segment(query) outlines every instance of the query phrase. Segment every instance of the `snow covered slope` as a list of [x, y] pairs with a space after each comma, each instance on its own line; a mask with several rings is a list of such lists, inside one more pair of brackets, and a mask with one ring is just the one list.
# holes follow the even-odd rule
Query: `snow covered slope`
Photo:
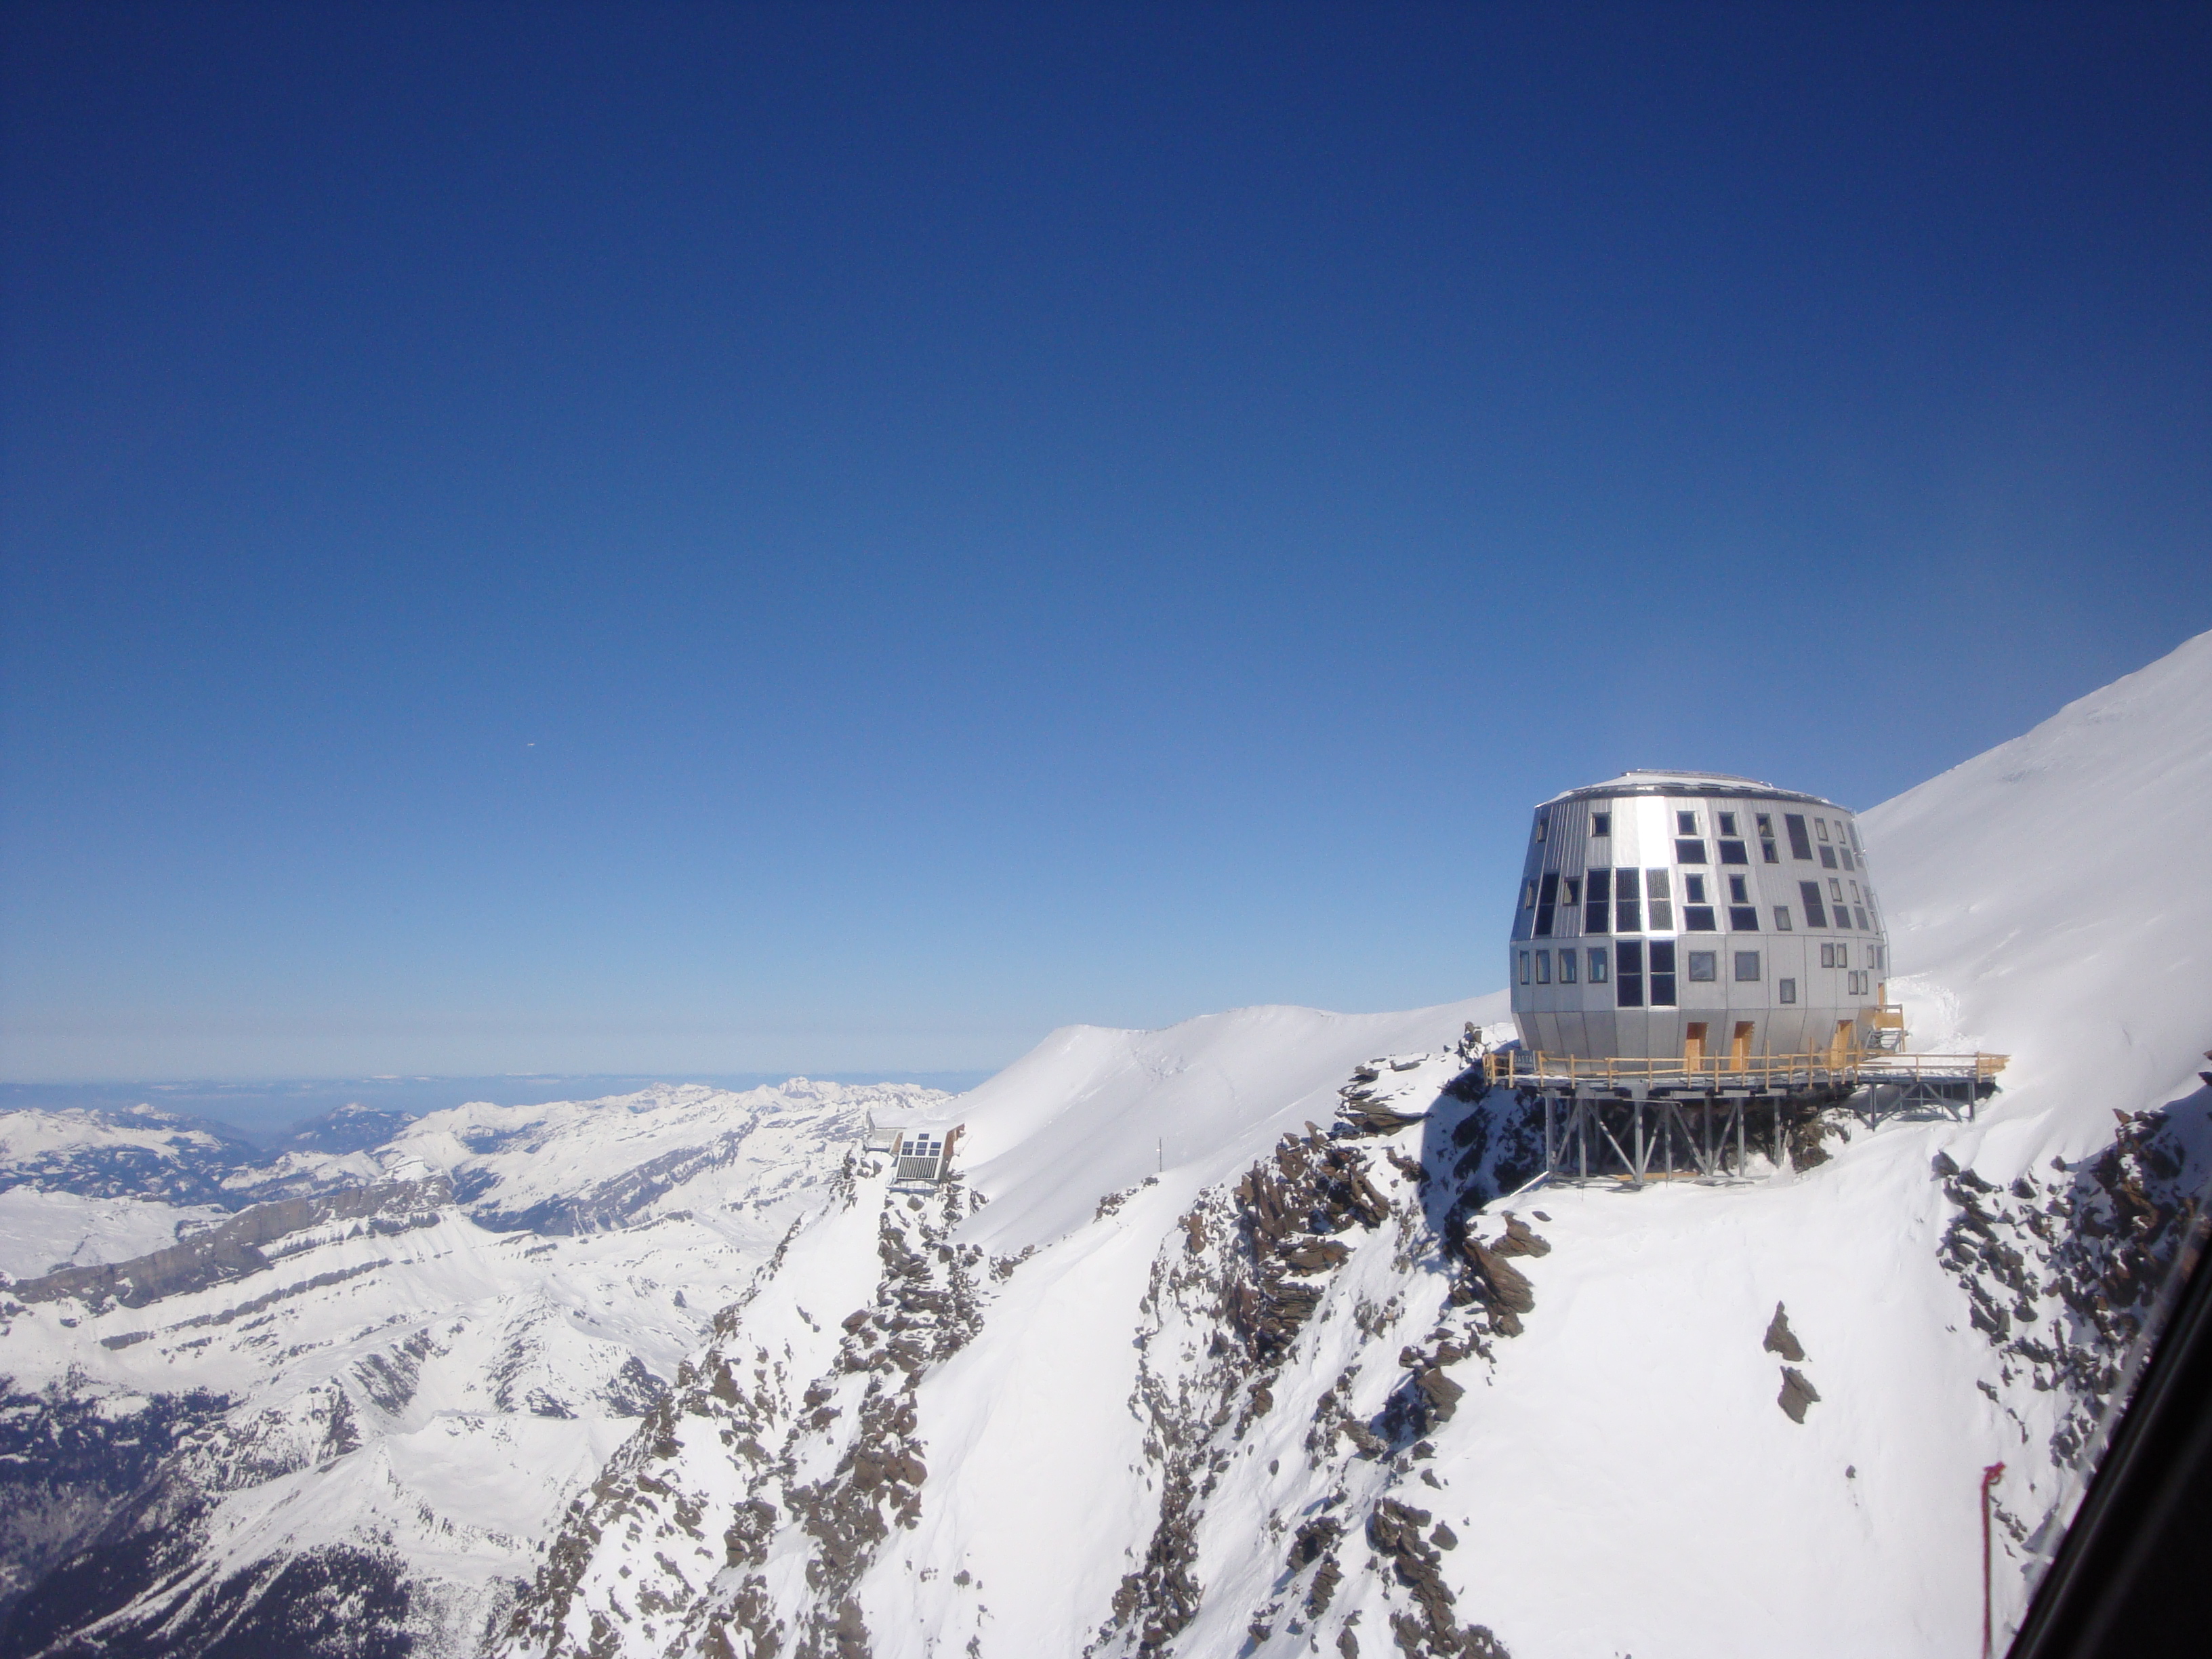
[[1366, 1654], [1960, 1654], [1979, 1642], [1979, 1474], [2000, 1459], [1998, 1609], [2016, 1617], [2070, 1477], [2212, 1162], [2196, 1054], [2212, 1042], [2201, 948], [2209, 886], [2187, 863], [2188, 827], [2212, 806], [2212, 642], [2204, 640], [1866, 817], [1921, 1046], [1972, 1039], [2015, 1055], [2004, 1093], [1972, 1124], [1937, 1116], [1866, 1127], [1843, 1112], [1801, 1127], [1790, 1164], [1749, 1185], [1545, 1188], [1500, 1203], [1533, 1170], [1528, 1109], [1472, 1082], [1462, 1033], [1500, 1003], [1367, 1018], [1252, 1009], [1147, 1034], [1072, 1029], [938, 1116], [965, 1124], [957, 1182], [904, 1195], [874, 1160], [841, 1176], [835, 1200], [779, 1250], [566, 1522], [499, 1644], [510, 1655]]
[[[942, 1098], [926, 1090], [794, 1082], [781, 1090], [658, 1089], [604, 1101], [520, 1108], [470, 1105], [421, 1120], [374, 1152], [291, 1155], [307, 1194], [230, 1212], [38, 1190], [29, 1180], [0, 1195], [0, 1242], [10, 1242], [16, 1282], [0, 1290], [0, 1652], [33, 1652], [96, 1640], [106, 1652], [194, 1653], [226, 1640], [237, 1650], [469, 1652], [563, 1506], [653, 1406], [711, 1320], [822, 1191], [874, 1110], [910, 1110]], [[52, 1179], [88, 1167], [55, 1151], [52, 1125], [21, 1129]], [[115, 1231], [101, 1247], [59, 1241], [112, 1213]]]

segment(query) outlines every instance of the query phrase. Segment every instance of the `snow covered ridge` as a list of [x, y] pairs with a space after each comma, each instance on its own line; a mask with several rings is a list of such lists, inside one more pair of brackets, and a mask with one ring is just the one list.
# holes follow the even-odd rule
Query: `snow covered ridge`
[[[659, 1089], [601, 1102], [436, 1113], [368, 1150], [297, 1151], [247, 1170], [254, 1193], [300, 1192], [233, 1209], [102, 1196], [115, 1172], [68, 1155], [102, 1143], [102, 1124], [34, 1125], [36, 1170], [0, 1196], [0, 1233], [19, 1275], [0, 1289], [0, 1652], [207, 1650], [471, 1652], [571, 1492], [589, 1480], [760, 1263], [823, 1190], [873, 1112], [925, 1110], [944, 1097], [907, 1086], [849, 1088], [796, 1080], [782, 1090]], [[78, 1229], [105, 1221], [133, 1249], [70, 1249]], [[38, 1189], [75, 1169], [95, 1194]], [[169, 1182], [159, 1143], [137, 1173]]]
[[1470, 1076], [1468, 1031], [1504, 1018], [1504, 996], [1388, 1016], [1249, 1008], [1147, 1033], [1069, 1027], [969, 1095], [880, 1103], [915, 1128], [964, 1127], [951, 1182], [910, 1194], [862, 1146], [866, 1103], [820, 1091], [438, 1114], [374, 1148], [303, 1150], [283, 1179], [312, 1186], [354, 1158], [360, 1185], [444, 1178], [454, 1194], [433, 1225], [375, 1229], [328, 1217], [260, 1249], [269, 1269], [131, 1308], [76, 1297], [7, 1304], [0, 1367], [20, 1374], [0, 1412], [0, 1650], [342, 1653], [742, 1656], [1339, 1655], [1957, 1655], [1980, 1638], [1980, 1470], [1999, 1460], [1997, 1611], [2015, 1619], [2092, 1436], [2212, 1166], [2212, 1091], [2200, 1085], [2212, 890], [2185, 858], [2212, 795], [2212, 639], [2204, 639], [1859, 820], [1886, 872], [1893, 951], [1916, 1045], [2009, 1051], [2004, 1090], [1971, 1122], [1827, 1115], [1799, 1126], [1788, 1164], [1749, 1183], [1517, 1188], [1535, 1161], [1528, 1104]]

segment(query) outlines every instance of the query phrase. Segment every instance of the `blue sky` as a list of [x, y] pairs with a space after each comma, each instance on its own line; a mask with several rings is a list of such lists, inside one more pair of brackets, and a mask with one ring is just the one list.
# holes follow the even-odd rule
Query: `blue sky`
[[1529, 803], [1635, 763], [1743, 771], [1867, 806], [2003, 738], [2212, 624], [2212, 33], [2202, 9], [479, 6], [11, 7], [5, 21], [0, 418], [0, 1074], [20, 1079], [433, 1073], [937, 1070], [998, 1066], [1063, 1022], [1152, 1025], [1230, 1005], [1412, 1007], [1493, 988]]

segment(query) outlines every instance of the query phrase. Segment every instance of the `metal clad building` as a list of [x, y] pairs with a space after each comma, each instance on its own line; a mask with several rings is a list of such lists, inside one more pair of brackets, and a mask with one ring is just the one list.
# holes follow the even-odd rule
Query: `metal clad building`
[[1514, 920], [1510, 967], [1513, 1012], [1526, 1048], [1551, 1054], [1589, 1058], [1713, 1060], [1814, 1053], [1874, 1046], [1888, 946], [1853, 814], [1831, 802], [1737, 776], [1694, 772], [1632, 771], [1605, 783], [1569, 791], [1536, 808]]

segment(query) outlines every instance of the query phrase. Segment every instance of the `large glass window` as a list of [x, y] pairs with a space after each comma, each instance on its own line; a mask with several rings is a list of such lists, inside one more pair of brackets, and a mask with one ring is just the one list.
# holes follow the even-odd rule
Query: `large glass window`
[[1672, 932], [1674, 927], [1671, 898], [1670, 873], [1663, 868], [1645, 871], [1645, 882], [1650, 915], [1650, 932]]
[[1826, 927], [1827, 924], [1825, 905], [1818, 881], [1803, 881], [1799, 884], [1802, 907], [1810, 927]]
[[1644, 945], [1641, 940], [1620, 940], [1614, 945], [1616, 1006], [1622, 1008], [1644, 1006]]
[[1674, 843], [1676, 863], [1704, 865], [1707, 860], [1705, 843], [1702, 839], [1677, 839]]
[[1738, 982], [1756, 982], [1761, 979], [1761, 953], [1758, 951], [1734, 951], [1734, 978]]
[[1649, 982], [1650, 1006], [1656, 1007], [1676, 1006], [1676, 946], [1673, 940], [1653, 939], [1650, 945], [1650, 971]]
[[1615, 933], [1633, 933], [1642, 932], [1641, 908], [1639, 899], [1638, 871], [1631, 868], [1614, 870], [1613, 874], [1615, 901]]
[[1590, 933], [1602, 933], [1612, 931], [1608, 925], [1612, 890], [1612, 871], [1597, 867], [1586, 872], [1586, 895], [1584, 931]]
[[1687, 977], [1692, 983], [1714, 983], [1717, 977], [1717, 952], [1711, 951], [1692, 951], [1686, 952]]
[[1534, 933], [1535, 937], [1549, 937], [1553, 931], [1555, 916], [1559, 878], [1557, 872], [1547, 872], [1540, 879]]
[[1589, 947], [1588, 953], [1589, 977], [1592, 984], [1601, 984], [1607, 982], [1607, 951], [1604, 946]]
[[1794, 859], [1810, 860], [1814, 856], [1805, 817], [1798, 814], [1784, 814], [1784, 819]]

